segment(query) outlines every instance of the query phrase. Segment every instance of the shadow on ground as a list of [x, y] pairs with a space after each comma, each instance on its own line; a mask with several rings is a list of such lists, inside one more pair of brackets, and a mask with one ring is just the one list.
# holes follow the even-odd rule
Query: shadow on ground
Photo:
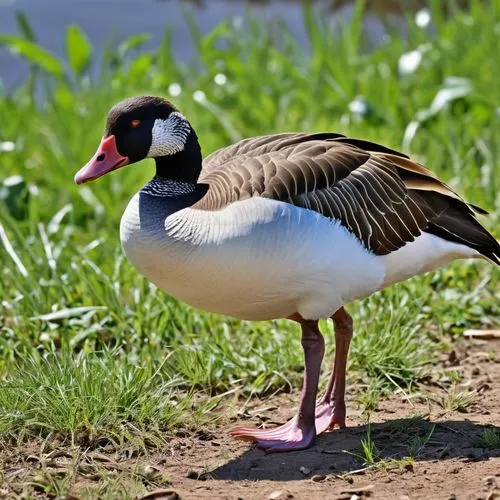
[[[268, 454], [252, 447], [236, 458], [212, 471], [210, 476], [217, 480], [259, 480], [286, 481], [309, 479], [315, 475], [338, 475], [356, 471], [364, 468], [360, 441], [367, 439], [368, 428], [365, 424], [331, 432], [319, 436], [313, 446], [307, 450], [286, 453]], [[493, 457], [500, 457], [500, 449], [498, 441], [495, 448], [485, 448], [483, 443], [484, 431], [488, 429], [500, 436], [500, 427], [476, 424], [467, 420], [455, 421], [430, 422], [422, 418], [409, 418], [388, 421], [380, 424], [370, 424], [371, 436], [376, 448], [375, 454], [387, 464], [389, 460], [413, 456], [415, 461], [428, 461], [431, 468], [433, 462], [454, 458], [461, 459], [464, 463], [471, 462], [486, 461]], [[398, 467], [402, 465], [393, 463], [392, 466]]]

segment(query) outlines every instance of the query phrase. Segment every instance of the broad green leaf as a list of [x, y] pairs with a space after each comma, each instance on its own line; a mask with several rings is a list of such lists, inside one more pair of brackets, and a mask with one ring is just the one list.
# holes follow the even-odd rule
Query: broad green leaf
[[131, 36], [119, 44], [118, 49], [118, 53], [120, 57], [123, 57], [130, 51], [139, 49], [151, 39], [151, 35], [146, 33], [142, 33], [135, 35]]
[[0, 36], [0, 45], [6, 46], [10, 52], [25, 59], [30, 63], [38, 66], [49, 74], [59, 78], [64, 76], [64, 67], [60, 60], [53, 54], [49, 51], [34, 43], [19, 36], [2, 34]]
[[72, 70], [73, 70], [76, 75], [80, 76], [87, 70], [92, 58], [92, 45], [82, 29], [75, 25], [71, 25], [67, 27], [66, 45], [67, 57]]
[[138, 81], [146, 75], [150, 73], [152, 68], [154, 59], [153, 54], [147, 53], [140, 55], [133, 60], [130, 65], [129, 72], [129, 81]]

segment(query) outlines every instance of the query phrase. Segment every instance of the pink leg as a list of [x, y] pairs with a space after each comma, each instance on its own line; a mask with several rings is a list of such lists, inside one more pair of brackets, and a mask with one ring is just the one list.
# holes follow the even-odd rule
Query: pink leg
[[345, 400], [345, 384], [347, 357], [353, 329], [353, 322], [351, 316], [346, 312], [344, 308], [340, 308], [332, 317], [334, 324], [336, 344], [334, 366], [325, 393], [316, 405], [316, 433], [319, 434], [337, 425], [341, 428], [345, 427], [345, 417], [346, 413]]
[[298, 413], [294, 418], [285, 424], [274, 429], [267, 430], [236, 427], [230, 431], [230, 435], [237, 438], [255, 441], [257, 446], [270, 452], [297, 450], [308, 448], [312, 443], [316, 435], [315, 422], [315, 404], [321, 365], [324, 353], [324, 341], [318, 327], [318, 321], [304, 320], [299, 315], [294, 315], [291, 319], [300, 322], [302, 329], [302, 344], [305, 356], [305, 367], [303, 389]]

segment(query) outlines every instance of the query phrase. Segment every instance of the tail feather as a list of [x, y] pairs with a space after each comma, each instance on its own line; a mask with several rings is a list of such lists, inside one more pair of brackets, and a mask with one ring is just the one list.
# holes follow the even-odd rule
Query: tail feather
[[409, 195], [420, 208], [424, 207], [434, 215], [429, 215], [428, 226], [423, 230], [449, 241], [461, 244], [473, 249], [494, 263], [500, 266], [500, 244], [476, 218], [476, 214], [488, 214], [485, 210], [475, 205], [468, 203], [448, 185], [438, 179], [432, 172], [422, 165], [405, 158], [391, 157], [392, 162], [397, 165], [400, 176], [408, 190]]
[[429, 224], [425, 231], [447, 240], [462, 244], [474, 249], [482, 255], [494, 263], [500, 266], [500, 242], [495, 239], [480, 223], [471, 213], [465, 212], [456, 206], [451, 206], [429, 222]]

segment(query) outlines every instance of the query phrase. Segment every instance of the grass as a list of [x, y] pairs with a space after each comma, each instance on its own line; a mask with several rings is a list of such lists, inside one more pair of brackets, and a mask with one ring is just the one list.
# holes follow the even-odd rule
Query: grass
[[368, 422], [366, 438], [361, 439], [361, 450], [357, 457], [359, 459], [363, 461], [363, 465], [373, 466], [381, 461], [380, 453], [372, 437], [371, 427]]
[[477, 394], [475, 390], [460, 390], [456, 388], [458, 387], [453, 387], [451, 390], [446, 392], [446, 395], [437, 398], [437, 403], [442, 407], [444, 411], [449, 412], [457, 411], [460, 412], [467, 412], [467, 408], [472, 405]]
[[[183, 410], [192, 406], [192, 397], [178, 388], [179, 382], [162, 374], [162, 366], [167, 358], [157, 367], [150, 364], [139, 366], [126, 361], [110, 350], [94, 353], [75, 353], [64, 349], [60, 352], [51, 352], [42, 357], [34, 352], [21, 362], [12, 364], [9, 369], [9, 376], [3, 381], [0, 399], [0, 433], [16, 435], [22, 440], [60, 430], [67, 430], [68, 441], [94, 447], [104, 438], [119, 443], [126, 441], [155, 442], [159, 445], [163, 443], [161, 438], [162, 432], [178, 424], [183, 416]], [[198, 409], [193, 413], [199, 415], [203, 412]], [[30, 436], [23, 435], [23, 431], [30, 432]]]
[[487, 427], [483, 430], [481, 435], [477, 443], [478, 447], [489, 449], [500, 449], [500, 433], [497, 429]]
[[[67, 29], [67, 60], [61, 61], [40, 47], [26, 19], [20, 16], [20, 37], [0, 36], [0, 43], [28, 59], [33, 68], [29, 80], [10, 95], [0, 92], [0, 116], [8, 116], [0, 125], [0, 243], [0, 442], [55, 438], [84, 447], [105, 438], [140, 446], [160, 446], [173, 428], [212, 418], [225, 393], [236, 391], [259, 396], [300, 387], [302, 358], [297, 329], [286, 322], [248, 323], [198, 311], [162, 294], [138, 275], [121, 253], [118, 232], [119, 219], [130, 196], [153, 174], [150, 160], [104, 178], [100, 182], [77, 189], [72, 176], [96, 149], [109, 106], [124, 97], [144, 93], [170, 96], [196, 128], [205, 154], [242, 137], [288, 130], [336, 131], [377, 141], [406, 151], [421, 160], [473, 202], [492, 212], [483, 222], [500, 238], [500, 81], [498, 29], [500, 2], [471, 1], [467, 11], [454, 10], [445, 18], [437, 1], [431, 4], [432, 29], [418, 27], [409, 12], [406, 39], [392, 34], [378, 48], [364, 46], [361, 1], [350, 23], [332, 33], [327, 21], [317, 18], [309, 8], [303, 11], [311, 49], [301, 48], [279, 20], [265, 23], [250, 19], [244, 23], [222, 22], [205, 37], [189, 22], [198, 52], [195, 62], [180, 63], [172, 52], [168, 31], [156, 51], [140, 51], [147, 34], [108, 44], [96, 80], [90, 77], [93, 50], [85, 34], [76, 25]], [[396, 286], [350, 306], [357, 327], [350, 358], [350, 378], [367, 387], [359, 400], [371, 411], [380, 397], [397, 389], [409, 390], [426, 372], [440, 350], [449, 348], [463, 328], [500, 325], [500, 271], [482, 262], [453, 264], [436, 272]], [[455, 394], [445, 405], [451, 409], [469, 405], [468, 395]], [[404, 67], [405, 54], [420, 60], [417, 68]], [[367, 441], [365, 454], [375, 460], [376, 451]]]
[[[359, 450], [350, 453], [367, 468], [376, 469], [412, 469], [414, 462], [422, 456], [434, 433], [437, 424], [430, 425], [419, 415], [399, 420], [394, 420], [383, 424], [378, 436], [379, 444], [376, 443], [370, 420], [370, 414], [368, 414], [365, 437], [361, 439]], [[390, 456], [384, 448], [393, 446], [397, 441], [405, 450]]]

